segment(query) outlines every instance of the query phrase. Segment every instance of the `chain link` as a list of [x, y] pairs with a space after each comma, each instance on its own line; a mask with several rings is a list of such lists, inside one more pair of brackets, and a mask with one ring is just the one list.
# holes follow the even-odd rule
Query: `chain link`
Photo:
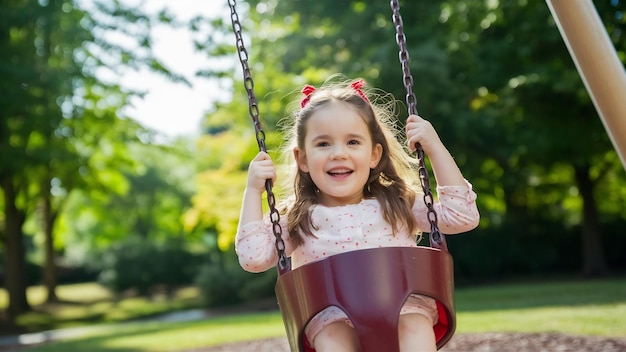
[[[396, 41], [399, 47], [399, 58], [402, 68], [404, 85], [406, 90], [406, 101], [409, 115], [418, 115], [417, 109], [416, 98], [413, 89], [414, 81], [410, 71], [410, 59], [406, 43], [406, 38], [403, 28], [403, 23], [400, 11], [399, 0], [391, 0], [390, 5], [392, 9], [392, 17], [396, 32]], [[423, 200], [428, 210], [427, 217], [430, 224], [430, 242], [432, 247], [447, 250], [447, 245], [444, 237], [439, 230], [437, 214], [434, 208], [434, 202], [431, 190], [428, 172], [426, 167], [424, 151], [418, 142], [415, 147], [419, 164], [418, 171], [421, 185], [424, 195]]]
[[[260, 121], [258, 104], [254, 92], [254, 83], [248, 63], [248, 53], [243, 41], [242, 29], [238, 14], [236, 10], [236, 0], [228, 0], [228, 4], [230, 8], [232, 26], [236, 39], [236, 45], [240, 63], [242, 67], [244, 79], [244, 86], [248, 96], [249, 104], [249, 112], [253, 122], [256, 134], [257, 143], [260, 151], [266, 152], [265, 138], [265, 134]], [[265, 184], [267, 196], [267, 200], [270, 210], [270, 218], [275, 239], [275, 245], [278, 255], [277, 269], [281, 275], [291, 270], [291, 266], [290, 261], [285, 252], [285, 244], [282, 235], [282, 228], [279, 223], [280, 221], [280, 214], [276, 207], [276, 203], [275, 196], [272, 189], [272, 182], [268, 179]]]

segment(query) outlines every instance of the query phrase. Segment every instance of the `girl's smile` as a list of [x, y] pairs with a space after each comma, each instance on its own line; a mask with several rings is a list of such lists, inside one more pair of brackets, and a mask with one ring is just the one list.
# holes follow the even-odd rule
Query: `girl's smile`
[[352, 170], [344, 168], [335, 168], [328, 171], [328, 174], [336, 178], [343, 178], [349, 176], [352, 172]]

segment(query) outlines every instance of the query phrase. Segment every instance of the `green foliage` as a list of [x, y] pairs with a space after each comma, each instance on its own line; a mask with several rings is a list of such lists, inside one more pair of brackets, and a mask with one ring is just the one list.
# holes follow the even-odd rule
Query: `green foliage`
[[191, 253], [186, 249], [181, 241], [167, 241], [162, 244], [158, 244], [151, 240], [132, 237], [111, 245], [111, 248], [103, 253], [99, 266], [101, 271], [99, 282], [114, 292], [120, 294], [128, 290], [134, 289], [141, 295], [147, 295], [165, 287], [168, 293], [174, 288], [190, 284], [200, 262], [199, 257]]
[[[478, 229], [466, 234], [447, 237], [448, 247], [454, 259], [455, 271], [455, 284], [460, 287], [517, 278], [553, 276], [557, 277], [578, 273], [583, 256], [580, 235], [580, 226], [565, 227], [552, 221], [549, 217], [542, 219], [539, 215], [532, 218], [533, 222], [517, 223], [510, 217], [502, 224], [484, 229]], [[626, 239], [623, 235], [623, 223], [618, 221], [602, 224], [603, 242], [607, 262], [615, 275], [626, 273], [626, 263], [622, 249], [626, 244]]]
[[60, 217], [57, 228], [65, 235], [65, 242], [73, 244], [66, 249], [65, 254], [69, 261], [75, 264], [89, 262], [89, 252], [106, 248], [111, 243], [130, 236], [137, 236], [151, 239], [155, 241], [163, 241], [168, 238], [184, 238], [190, 242], [199, 241], [200, 233], [193, 230], [185, 231], [183, 221], [183, 214], [190, 205], [190, 199], [195, 189], [195, 184], [191, 181], [196, 170], [193, 158], [194, 150], [181, 141], [176, 144], [165, 146], [156, 146], [133, 143], [126, 146], [140, 162], [132, 169], [117, 172], [120, 186], [115, 192], [100, 188], [96, 188], [72, 192], [65, 207], [65, 211]]
[[277, 279], [275, 270], [271, 270], [261, 273], [250, 273], [243, 271], [232, 255], [226, 254], [223, 263], [206, 263], [201, 267], [195, 280], [196, 286], [200, 289], [200, 293], [203, 304], [208, 307], [221, 306], [226, 306], [244, 302], [250, 302], [274, 296], [274, 287]]
[[227, 264], [222, 267], [215, 264], [206, 264], [201, 266], [195, 281], [195, 285], [200, 289], [203, 305], [208, 307], [224, 305], [230, 305], [242, 302], [237, 293], [240, 286], [245, 280], [241, 272], [241, 269], [236, 267], [236, 264]]
[[251, 274], [254, 276], [246, 275], [250, 277], [240, 289], [238, 293], [243, 302], [253, 302], [265, 298], [274, 297], [275, 295], [274, 291], [277, 279], [277, 270], [273, 268], [265, 272], [261, 273]]
[[6, 266], [7, 286], [12, 297], [9, 317], [27, 310], [24, 276], [26, 251], [22, 246], [24, 239], [23, 226], [26, 221], [41, 222], [39, 234], [43, 239], [34, 242], [42, 245], [46, 281], [53, 292], [55, 255], [68, 241], [55, 233], [55, 223], [73, 191], [78, 190], [103, 194], [126, 194], [129, 186], [126, 176], [135, 172], [139, 162], [127, 147], [132, 144], [153, 142], [151, 134], [132, 120], [125, 118], [123, 108], [129, 104], [131, 98], [142, 93], [123, 89], [114, 81], [129, 70], [147, 69], [179, 82], [186, 82], [183, 78], [173, 73], [152, 55], [150, 27], [160, 21], [171, 23], [171, 17], [163, 11], [154, 16], [144, 14], [141, 9], [119, 3], [18, 0], [0, 3], [0, 50], [3, 54], [0, 58], [0, 145], [0, 185], [6, 202], [2, 206], [7, 224], [0, 242], [10, 254]]

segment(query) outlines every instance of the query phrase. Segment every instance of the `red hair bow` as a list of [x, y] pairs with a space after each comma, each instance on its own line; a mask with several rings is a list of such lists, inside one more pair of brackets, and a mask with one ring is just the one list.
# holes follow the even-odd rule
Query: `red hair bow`
[[354, 81], [351, 85], [351, 87], [367, 102], [369, 102], [369, 100], [366, 96], [361, 89], [365, 84], [365, 83], [362, 79], [358, 79], [360, 80]]
[[316, 88], [310, 85], [305, 85], [301, 91], [301, 93], [305, 95], [301, 102], [301, 108], [304, 108], [307, 104], [309, 101], [311, 97], [311, 95], [316, 89]]

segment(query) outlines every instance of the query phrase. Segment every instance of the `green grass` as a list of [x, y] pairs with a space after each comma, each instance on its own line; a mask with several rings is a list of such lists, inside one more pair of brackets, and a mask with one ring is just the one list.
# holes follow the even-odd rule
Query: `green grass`
[[[34, 310], [19, 317], [18, 324], [26, 328], [28, 332], [75, 327], [96, 324], [122, 322], [140, 318], [145, 318], [159, 314], [199, 307], [198, 290], [194, 288], [186, 288], [177, 291], [174, 297], [170, 300], [158, 295], [150, 299], [139, 297], [128, 296], [118, 299], [103, 287], [95, 283], [87, 283], [58, 286], [57, 295], [60, 301], [52, 304], [44, 304], [46, 293], [45, 288], [40, 286], [29, 287], [27, 293], [29, 302]], [[0, 289], [0, 309], [4, 309], [8, 303], [6, 290]]]
[[96, 331], [86, 337], [54, 343], [41, 345], [27, 350], [44, 352], [51, 351], [129, 352], [146, 351], [173, 351], [188, 350], [199, 347], [220, 345], [235, 341], [253, 340], [257, 339], [282, 336], [285, 334], [281, 318], [279, 313], [261, 313], [257, 314], [244, 314], [227, 317], [223, 317], [202, 321], [179, 323], [138, 323], [126, 324], [120, 327], [111, 327]]
[[[511, 284], [469, 288], [457, 288], [455, 295], [457, 314], [457, 333], [506, 332], [558, 332], [574, 334], [620, 337], [626, 336], [626, 278], [621, 279]], [[28, 351], [74, 351], [115, 352], [170, 351], [184, 350], [239, 341], [284, 336], [284, 329], [279, 312], [257, 313], [216, 317], [194, 322], [174, 323], [156, 322], [126, 323], [122, 325], [100, 325], [100, 330], [93, 330], [85, 337], [47, 344], [28, 349]], [[133, 312], [143, 311], [137, 307], [129, 308], [134, 304], [138, 304], [135, 299], [128, 309]], [[140, 302], [147, 307], [151, 302]]]
[[504, 332], [540, 332], [551, 331], [574, 334], [609, 336], [621, 337], [626, 336], [626, 279], [608, 280], [551, 282], [535, 284], [524, 284], [493, 286], [474, 288], [458, 289], [455, 295], [457, 315], [457, 333], [476, 333], [493, 331]]

